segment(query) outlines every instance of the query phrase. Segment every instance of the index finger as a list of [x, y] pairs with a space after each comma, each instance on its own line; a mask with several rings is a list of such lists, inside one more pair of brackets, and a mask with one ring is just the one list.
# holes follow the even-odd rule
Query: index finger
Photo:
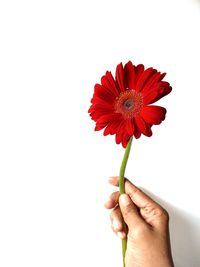
[[[150, 205], [150, 204], [154, 206], [160, 207], [158, 203], [156, 202], [142, 191], [128, 180], [127, 178], [125, 181], [125, 191], [131, 198], [134, 203], [135, 203], [138, 208], [144, 208]], [[112, 176], [114, 177], [110, 177], [109, 180], [110, 183], [115, 186], [119, 186], [119, 177], [117, 176]]]

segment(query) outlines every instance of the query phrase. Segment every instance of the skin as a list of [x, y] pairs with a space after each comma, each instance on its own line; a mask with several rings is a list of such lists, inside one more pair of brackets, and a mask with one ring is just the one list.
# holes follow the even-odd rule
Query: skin
[[[169, 231], [169, 217], [167, 211], [138, 188], [126, 179], [125, 186], [125, 191], [126, 193], [120, 196], [118, 191], [112, 193], [105, 205], [106, 208], [111, 210], [110, 217], [113, 231], [122, 239], [127, 237], [127, 249], [125, 259], [126, 267], [174, 267], [173, 261], [171, 253]], [[109, 183], [117, 187], [119, 181], [118, 177], [109, 177]], [[127, 226], [127, 231], [123, 226], [122, 215]]]

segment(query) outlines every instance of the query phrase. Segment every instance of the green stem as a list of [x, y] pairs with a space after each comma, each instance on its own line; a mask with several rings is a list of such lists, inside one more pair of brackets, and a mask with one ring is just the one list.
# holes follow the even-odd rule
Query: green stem
[[[126, 147], [123, 159], [121, 164], [119, 178], [119, 187], [120, 195], [125, 193], [125, 181], [124, 176], [126, 167], [130, 152], [131, 148], [132, 141], [133, 137], [131, 137]], [[125, 256], [127, 244], [127, 239], [123, 239], [122, 242], [122, 247], [123, 263], [123, 267], [125, 267]], [[126, 226], [125, 222], [123, 222], [124, 226], [125, 229], [126, 227]]]

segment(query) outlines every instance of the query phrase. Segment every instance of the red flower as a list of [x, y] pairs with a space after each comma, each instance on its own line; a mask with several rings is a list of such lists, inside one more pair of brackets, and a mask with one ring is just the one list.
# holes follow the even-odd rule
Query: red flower
[[135, 138], [139, 138], [143, 134], [149, 137], [152, 135], [151, 126], [159, 124], [165, 119], [166, 109], [160, 106], [150, 105], [171, 92], [172, 89], [169, 83], [163, 80], [165, 73], [162, 74], [153, 68], [149, 68], [145, 70], [142, 64], [134, 66], [130, 60], [125, 66], [119, 64], [116, 69], [116, 78], [114, 79], [112, 73], [107, 71], [101, 80], [101, 84], [96, 84], [94, 88], [94, 94], [91, 102], [92, 104], [88, 111], [91, 117], [96, 123], [95, 131], [105, 128], [104, 135], [115, 134], [117, 144], [121, 143], [125, 148], [131, 136], [135, 136]]

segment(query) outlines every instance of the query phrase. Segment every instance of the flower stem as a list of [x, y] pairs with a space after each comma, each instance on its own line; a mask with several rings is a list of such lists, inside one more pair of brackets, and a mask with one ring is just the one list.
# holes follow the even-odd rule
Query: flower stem
[[[120, 195], [125, 193], [125, 181], [124, 176], [126, 167], [130, 152], [131, 148], [132, 141], [133, 137], [131, 137], [126, 147], [123, 159], [121, 164], [119, 176], [119, 187]], [[126, 238], [122, 240], [122, 247], [123, 263], [123, 267], [125, 267], [125, 256], [127, 244], [127, 240]], [[126, 226], [125, 222], [123, 222], [124, 226], [124, 228], [125, 230], [127, 226]]]

